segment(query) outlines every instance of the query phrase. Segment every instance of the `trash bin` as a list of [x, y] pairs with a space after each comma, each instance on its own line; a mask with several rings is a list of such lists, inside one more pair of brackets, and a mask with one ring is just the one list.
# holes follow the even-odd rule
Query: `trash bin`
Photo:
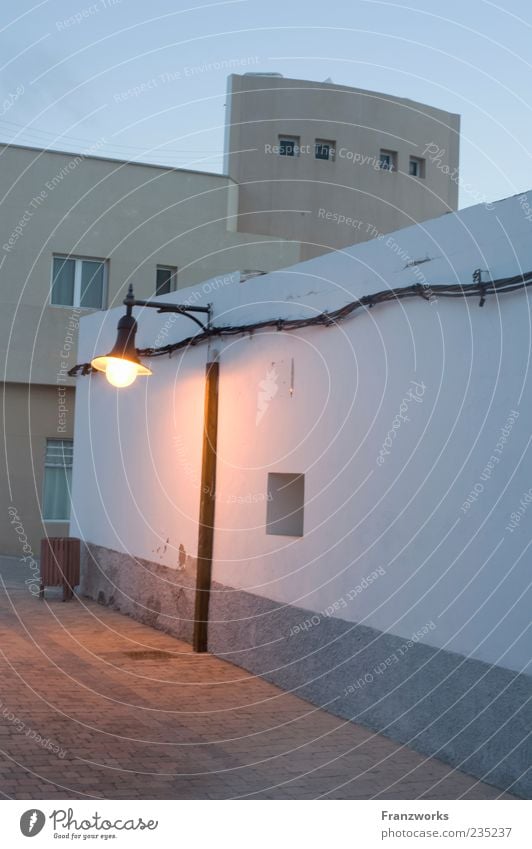
[[40, 599], [44, 598], [45, 587], [52, 587], [63, 586], [63, 601], [73, 598], [73, 591], [80, 581], [80, 539], [72, 537], [47, 537], [41, 540], [40, 575]]

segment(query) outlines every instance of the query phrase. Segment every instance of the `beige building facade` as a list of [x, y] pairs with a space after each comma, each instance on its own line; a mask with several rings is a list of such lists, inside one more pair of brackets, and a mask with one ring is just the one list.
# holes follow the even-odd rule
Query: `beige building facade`
[[399, 229], [457, 209], [460, 116], [406, 99], [340, 85], [285, 78], [281, 75], [251, 74], [229, 76], [228, 87], [224, 170], [239, 184], [239, 230], [281, 236], [303, 242], [302, 258], [309, 258]]
[[7, 145], [0, 149], [0, 281], [1, 285], [0, 346], [2, 373], [4, 438], [0, 472], [3, 484], [0, 497], [0, 553], [18, 556], [31, 553], [38, 557], [39, 541], [44, 535], [59, 536], [68, 532], [72, 454], [74, 382], [66, 374], [75, 363], [79, 318], [91, 310], [106, 309], [122, 301], [131, 282], [137, 297], [145, 298], [216, 277], [222, 287], [225, 275], [236, 270], [272, 270], [294, 264], [300, 260], [300, 246], [280, 238], [237, 232], [238, 186], [227, 176], [129, 163], [80, 154], [61, 153]]

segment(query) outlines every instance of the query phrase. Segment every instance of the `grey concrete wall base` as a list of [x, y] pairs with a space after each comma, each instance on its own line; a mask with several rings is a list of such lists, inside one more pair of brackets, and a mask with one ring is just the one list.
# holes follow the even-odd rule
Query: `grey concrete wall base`
[[[532, 678], [498, 667], [363, 626], [289, 606], [283, 606], [248, 593], [215, 584], [211, 596], [209, 636], [209, 651], [343, 718], [359, 722], [426, 755], [434, 756], [480, 779], [528, 799], [532, 797], [532, 780], [528, 736], [532, 723]], [[190, 641], [192, 632], [194, 572], [193, 563], [179, 571], [90, 545], [82, 572], [82, 589], [87, 595], [180, 638]]]
[[174, 569], [95, 545], [86, 544], [82, 546], [80, 593], [131, 617], [142, 623], [171, 634], [188, 642], [192, 641], [194, 610], [194, 591], [196, 579], [195, 561], [187, 556], [178, 568]]

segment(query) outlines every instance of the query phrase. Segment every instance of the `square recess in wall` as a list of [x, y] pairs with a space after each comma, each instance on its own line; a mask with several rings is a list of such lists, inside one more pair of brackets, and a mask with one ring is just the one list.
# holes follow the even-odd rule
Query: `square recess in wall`
[[268, 493], [266, 527], [266, 533], [272, 535], [303, 536], [304, 516], [304, 474], [268, 473]]

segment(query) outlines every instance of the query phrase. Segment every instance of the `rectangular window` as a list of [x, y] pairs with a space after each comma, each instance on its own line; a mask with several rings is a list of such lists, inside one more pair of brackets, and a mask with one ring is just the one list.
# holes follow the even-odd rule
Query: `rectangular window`
[[423, 178], [425, 177], [425, 160], [421, 158], [411, 156], [409, 160], [409, 175], [414, 177]]
[[379, 165], [381, 170], [392, 171], [397, 171], [397, 152], [389, 150], [383, 150], [381, 149], [379, 157]]
[[103, 309], [106, 303], [107, 265], [105, 260], [62, 256], [53, 256], [51, 299], [52, 305], [91, 309]]
[[43, 501], [43, 520], [48, 521], [69, 521], [70, 515], [70, 500], [73, 453], [73, 440], [48, 439], [46, 443]]
[[300, 148], [300, 136], [286, 136], [284, 135], [279, 137], [279, 155], [284, 156], [299, 156]]
[[266, 534], [303, 537], [304, 515], [304, 474], [268, 473], [268, 493], [266, 527]]
[[177, 268], [168, 266], [157, 266], [156, 275], [156, 286], [155, 295], [158, 296], [167, 294], [176, 290], [177, 286]]
[[316, 139], [315, 142], [315, 159], [334, 161], [335, 157], [336, 142], [330, 140]]

